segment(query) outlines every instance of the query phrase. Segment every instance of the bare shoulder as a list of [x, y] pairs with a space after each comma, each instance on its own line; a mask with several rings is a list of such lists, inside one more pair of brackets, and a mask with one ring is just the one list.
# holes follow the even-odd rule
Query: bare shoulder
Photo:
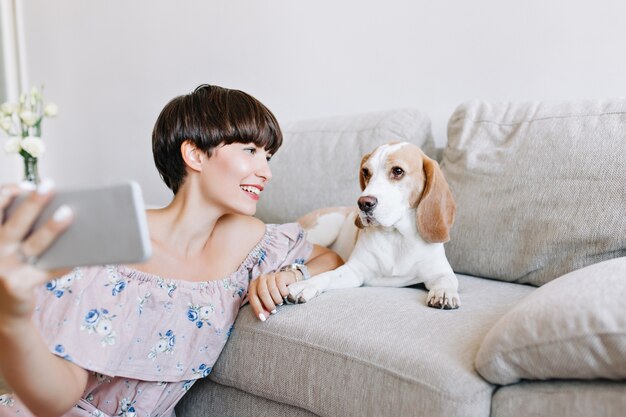
[[263, 238], [266, 228], [265, 223], [256, 218], [249, 216], [234, 214], [230, 214], [222, 217], [218, 222], [216, 229], [222, 239], [240, 247], [250, 250]]

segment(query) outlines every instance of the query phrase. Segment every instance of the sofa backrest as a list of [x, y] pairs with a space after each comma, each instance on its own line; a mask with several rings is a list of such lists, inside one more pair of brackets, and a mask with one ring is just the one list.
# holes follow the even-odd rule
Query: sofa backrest
[[458, 107], [449, 121], [447, 146], [443, 154], [442, 169], [457, 203], [457, 217], [445, 251], [455, 272], [502, 280], [541, 285], [570, 271], [611, 258], [626, 256], [626, 99], [613, 100], [519, 103], [490, 103], [474, 100]]
[[435, 149], [432, 137], [430, 120], [426, 115], [414, 109], [395, 110], [301, 121], [283, 126], [284, 143], [270, 163], [273, 177], [263, 193], [258, 207], [257, 216], [267, 223], [282, 223], [294, 221], [302, 215], [319, 208], [332, 206], [355, 205], [358, 196], [361, 192], [358, 179], [361, 157], [379, 145], [392, 141], [406, 141], [415, 143], [427, 153], [432, 155]]

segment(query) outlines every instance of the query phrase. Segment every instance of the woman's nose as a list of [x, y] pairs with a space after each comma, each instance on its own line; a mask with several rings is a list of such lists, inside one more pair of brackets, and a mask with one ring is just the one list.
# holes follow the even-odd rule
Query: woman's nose
[[272, 174], [268, 161], [264, 158], [259, 167], [257, 170], [257, 176], [261, 177], [262, 178], [267, 182], [268, 181], [272, 178]]

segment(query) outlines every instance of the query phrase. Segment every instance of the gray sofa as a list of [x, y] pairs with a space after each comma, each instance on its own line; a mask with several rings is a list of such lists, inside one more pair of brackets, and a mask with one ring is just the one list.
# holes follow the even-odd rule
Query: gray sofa
[[449, 312], [425, 307], [426, 291], [422, 286], [403, 288], [364, 288], [330, 291], [304, 305], [284, 305], [264, 323], [255, 319], [248, 305], [241, 310], [231, 337], [209, 377], [196, 383], [177, 408], [178, 417], [240, 416], [443, 416], [447, 417], [576, 416], [623, 416], [626, 408], [626, 146], [626, 99], [556, 103], [488, 103], [476, 101], [460, 105], [450, 119], [446, 149], [435, 149], [427, 115], [410, 109], [300, 122], [285, 126], [285, 144], [272, 163], [274, 178], [262, 197], [258, 216], [270, 223], [289, 222], [318, 207], [354, 204], [359, 193], [357, 173], [361, 156], [379, 144], [394, 140], [414, 142], [439, 160], [457, 203], [457, 218], [445, 251], [459, 279], [462, 308]]
[[228, 344], [207, 379], [198, 381], [177, 409], [178, 416], [477, 416], [623, 416], [626, 408], [626, 172], [626, 99], [551, 103], [490, 103], [474, 101], [460, 105], [450, 119], [446, 148], [436, 151], [426, 115], [410, 109], [300, 122], [285, 126], [285, 143], [272, 164], [274, 179], [264, 194], [258, 215], [267, 222], [289, 222], [318, 207], [354, 204], [359, 193], [357, 174], [361, 155], [382, 143], [394, 140], [414, 142], [439, 160], [457, 202], [457, 217], [446, 252], [460, 282], [461, 309], [443, 312], [425, 306], [426, 292], [423, 287], [393, 288], [366, 287], [326, 292], [305, 305], [284, 305], [264, 324], [255, 319], [249, 307], [243, 307]]

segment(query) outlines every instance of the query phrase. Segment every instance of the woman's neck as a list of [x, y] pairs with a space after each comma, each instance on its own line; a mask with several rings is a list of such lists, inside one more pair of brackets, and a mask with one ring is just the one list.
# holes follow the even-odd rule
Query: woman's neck
[[217, 222], [225, 213], [217, 208], [211, 206], [197, 198], [184, 194], [186, 190], [181, 190], [174, 198], [170, 204], [162, 209], [148, 210], [148, 220], [151, 238], [154, 244], [164, 249], [171, 254], [187, 258], [197, 256], [203, 251], [210, 240]]

